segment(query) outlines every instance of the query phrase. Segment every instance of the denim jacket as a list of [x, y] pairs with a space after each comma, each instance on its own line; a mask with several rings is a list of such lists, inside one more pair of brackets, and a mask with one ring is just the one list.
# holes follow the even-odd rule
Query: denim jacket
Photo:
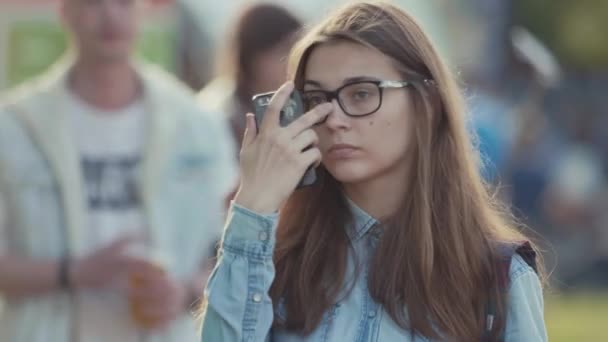
[[[362, 262], [363, 272], [355, 281], [355, 286], [346, 296], [327, 311], [318, 327], [308, 337], [272, 328], [274, 314], [282, 315], [281, 305], [274, 307], [268, 292], [274, 278], [275, 270], [272, 258], [275, 242], [275, 231], [278, 219], [278, 215], [259, 215], [234, 203], [229, 213], [219, 260], [206, 289], [208, 304], [203, 323], [202, 342], [241, 341], [273, 341], [277, 342], [300, 341], [320, 342], [331, 341], [404, 341], [421, 342], [430, 340], [423, 336], [412, 336], [410, 332], [399, 327], [371, 296], [367, 288], [367, 261], [373, 252], [378, 235], [375, 231], [377, 221], [351, 202], [355, 220], [354, 226], [347, 229], [354, 251]], [[505, 342], [526, 342], [547, 341], [543, 315], [543, 299], [539, 279], [533, 269], [516, 255], [510, 265], [510, 284], [508, 290], [509, 303]], [[354, 257], [350, 258], [347, 274], [352, 275]]]

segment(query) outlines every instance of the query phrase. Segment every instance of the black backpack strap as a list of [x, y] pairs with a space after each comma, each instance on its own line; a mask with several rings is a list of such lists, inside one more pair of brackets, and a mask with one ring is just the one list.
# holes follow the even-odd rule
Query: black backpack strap
[[[511, 264], [513, 257], [517, 254], [536, 272], [538, 272], [536, 256], [536, 252], [532, 247], [529, 241], [525, 241], [520, 243], [502, 244], [498, 246], [498, 251], [499, 259], [497, 263], [498, 284], [501, 291], [508, 291], [510, 284], [510, 278], [509, 276]], [[496, 317], [497, 309], [497, 298], [491, 298], [486, 305], [485, 324], [485, 330], [482, 338], [482, 342], [490, 342], [494, 331], [495, 326], [494, 321]], [[499, 337], [498, 341], [504, 341], [504, 333]]]
[[530, 242], [526, 241], [518, 246], [515, 251], [536, 273], [538, 272], [537, 261], [537, 254], [535, 250], [531, 246]]

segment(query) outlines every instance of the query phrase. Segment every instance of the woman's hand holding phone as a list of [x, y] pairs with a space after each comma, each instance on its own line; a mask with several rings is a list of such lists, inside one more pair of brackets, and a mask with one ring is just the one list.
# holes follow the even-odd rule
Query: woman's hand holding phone
[[256, 129], [254, 114], [247, 114], [247, 125], [240, 154], [240, 161], [241, 183], [235, 199], [236, 203], [250, 210], [260, 213], [273, 213], [279, 210], [282, 204], [293, 192], [308, 168], [321, 163], [321, 153], [317, 146], [318, 137], [312, 128], [315, 124], [323, 120], [331, 111], [333, 107], [331, 103], [320, 105], [303, 115], [286, 127], [280, 127], [280, 111], [288, 100], [294, 88], [293, 82], [288, 82], [279, 89], [270, 102], [259, 129]]

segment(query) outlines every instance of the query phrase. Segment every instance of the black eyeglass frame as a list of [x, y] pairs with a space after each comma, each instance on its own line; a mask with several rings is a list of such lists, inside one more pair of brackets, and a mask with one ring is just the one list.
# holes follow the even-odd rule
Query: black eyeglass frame
[[[415, 82], [407, 81], [383, 80], [362, 80], [345, 84], [333, 91], [321, 90], [313, 90], [301, 91], [305, 102], [306, 102], [305, 98], [307, 93], [319, 93], [324, 94], [327, 100], [326, 102], [331, 103], [335, 98], [343, 112], [348, 116], [358, 118], [368, 116], [377, 112], [382, 107], [383, 99], [383, 93], [384, 89], [397, 89], [412, 86]], [[379, 102], [376, 108], [368, 113], [362, 114], [350, 114], [340, 99], [339, 94], [343, 89], [356, 84], [364, 84], [366, 83], [376, 85], [379, 89]], [[429, 80], [422, 80], [425, 84], [429, 83]], [[306, 108], [309, 110], [313, 108]]]

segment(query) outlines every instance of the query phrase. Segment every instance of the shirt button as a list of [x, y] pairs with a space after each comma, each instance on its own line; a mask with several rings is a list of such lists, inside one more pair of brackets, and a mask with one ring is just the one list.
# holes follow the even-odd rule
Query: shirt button
[[259, 240], [263, 241], [267, 241], [269, 238], [269, 234], [266, 232], [264, 231], [259, 233]]
[[368, 317], [370, 318], [374, 318], [376, 315], [376, 311], [374, 310], [370, 310], [368, 313]]
[[253, 296], [253, 301], [256, 303], [260, 303], [262, 300], [262, 295], [259, 293], [255, 293]]

